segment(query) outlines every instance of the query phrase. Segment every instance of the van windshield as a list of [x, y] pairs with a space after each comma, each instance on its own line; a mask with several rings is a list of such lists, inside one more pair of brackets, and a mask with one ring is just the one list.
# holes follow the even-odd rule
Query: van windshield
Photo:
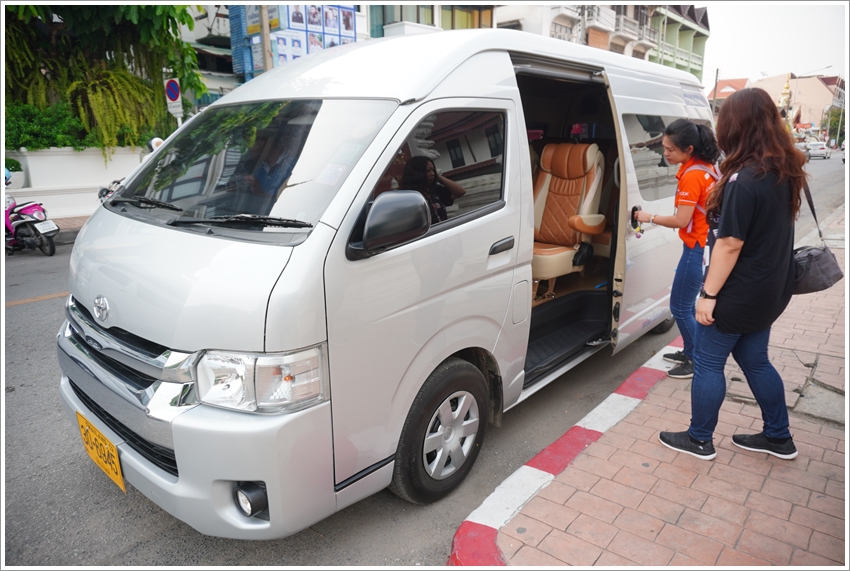
[[357, 161], [396, 107], [397, 102], [384, 100], [285, 100], [210, 107], [197, 116], [151, 157], [126, 184], [107, 201], [108, 208], [137, 217], [154, 219], [181, 228], [199, 227], [205, 231], [214, 226], [216, 234], [237, 235], [246, 232], [279, 233], [308, 232], [317, 222]]

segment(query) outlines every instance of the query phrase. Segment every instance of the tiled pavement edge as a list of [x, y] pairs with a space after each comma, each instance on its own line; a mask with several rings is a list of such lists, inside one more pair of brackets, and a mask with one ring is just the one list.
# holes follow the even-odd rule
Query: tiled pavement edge
[[[690, 420], [690, 381], [665, 377], [670, 365], [660, 355], [682, 348], [680, 337], [627, 378], [613, 394], [560, 438], [507, 478], [458, 528], [452, 544], [448, 565], [591, 566], [688, 566], [846, 565], [845, 450], [845, 279], [826, 291], [794, 297], [772, 332], [768, 355], [783, 377], [798, 458], [788, 461], [740, 449], [731, 443], [731, 434], [762, 431], [761, 413], [733, 359], [726, 366], [728, 389], [715, 436], [717, 459], [707, 462], [666, 448], [656, 440], [659, 430], [686, 430]], [[820, 223], [827, 243], [845, 268], [843, 206]], [[819, 242], [815, 231], [798, 242], [797, 246]]]

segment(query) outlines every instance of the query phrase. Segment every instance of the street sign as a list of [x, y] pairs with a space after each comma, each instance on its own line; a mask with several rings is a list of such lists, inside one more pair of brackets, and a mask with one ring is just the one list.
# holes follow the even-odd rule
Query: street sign
[[165, 80], [165, 91], [167, 102], [167, 111], [177, 118], [183, 117], [183, 111], [180, 88], [179, 82], [176, 78], [173, 78]]

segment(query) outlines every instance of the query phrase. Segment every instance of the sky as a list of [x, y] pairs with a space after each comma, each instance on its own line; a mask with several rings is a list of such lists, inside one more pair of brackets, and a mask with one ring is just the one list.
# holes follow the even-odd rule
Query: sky
[[800, 76], [820, 74], [847, 77], [848, 27], [848, 2], [701, 2], [693, 5], [707, 8], [711, 35], [706, 43], [705, 63], [702, 80], [706, 94], [713, 88], [716, 72], [719, 68], [719, 79], [747, 78], [753, 81], [791, 72]]

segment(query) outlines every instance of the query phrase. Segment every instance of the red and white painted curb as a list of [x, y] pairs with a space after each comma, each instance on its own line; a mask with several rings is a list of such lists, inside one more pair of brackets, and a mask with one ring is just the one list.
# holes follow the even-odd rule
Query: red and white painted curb
[[666, 377], [671, 364], [663, 360], [663, 354], [682, 349], [682, 338], [679, 337], [636, 370], [607, 398], [562, 436], [518, 469], [495, 489], [478, 508], [473, 511], [459, 527], [454, 537], [448, 565], [481, 566], [502, 566], [506, 563], [496, 542], [498, 531], [559, 474], [584, 450], [625, 417], [646, 397], [652, 387], [660, 380]]

